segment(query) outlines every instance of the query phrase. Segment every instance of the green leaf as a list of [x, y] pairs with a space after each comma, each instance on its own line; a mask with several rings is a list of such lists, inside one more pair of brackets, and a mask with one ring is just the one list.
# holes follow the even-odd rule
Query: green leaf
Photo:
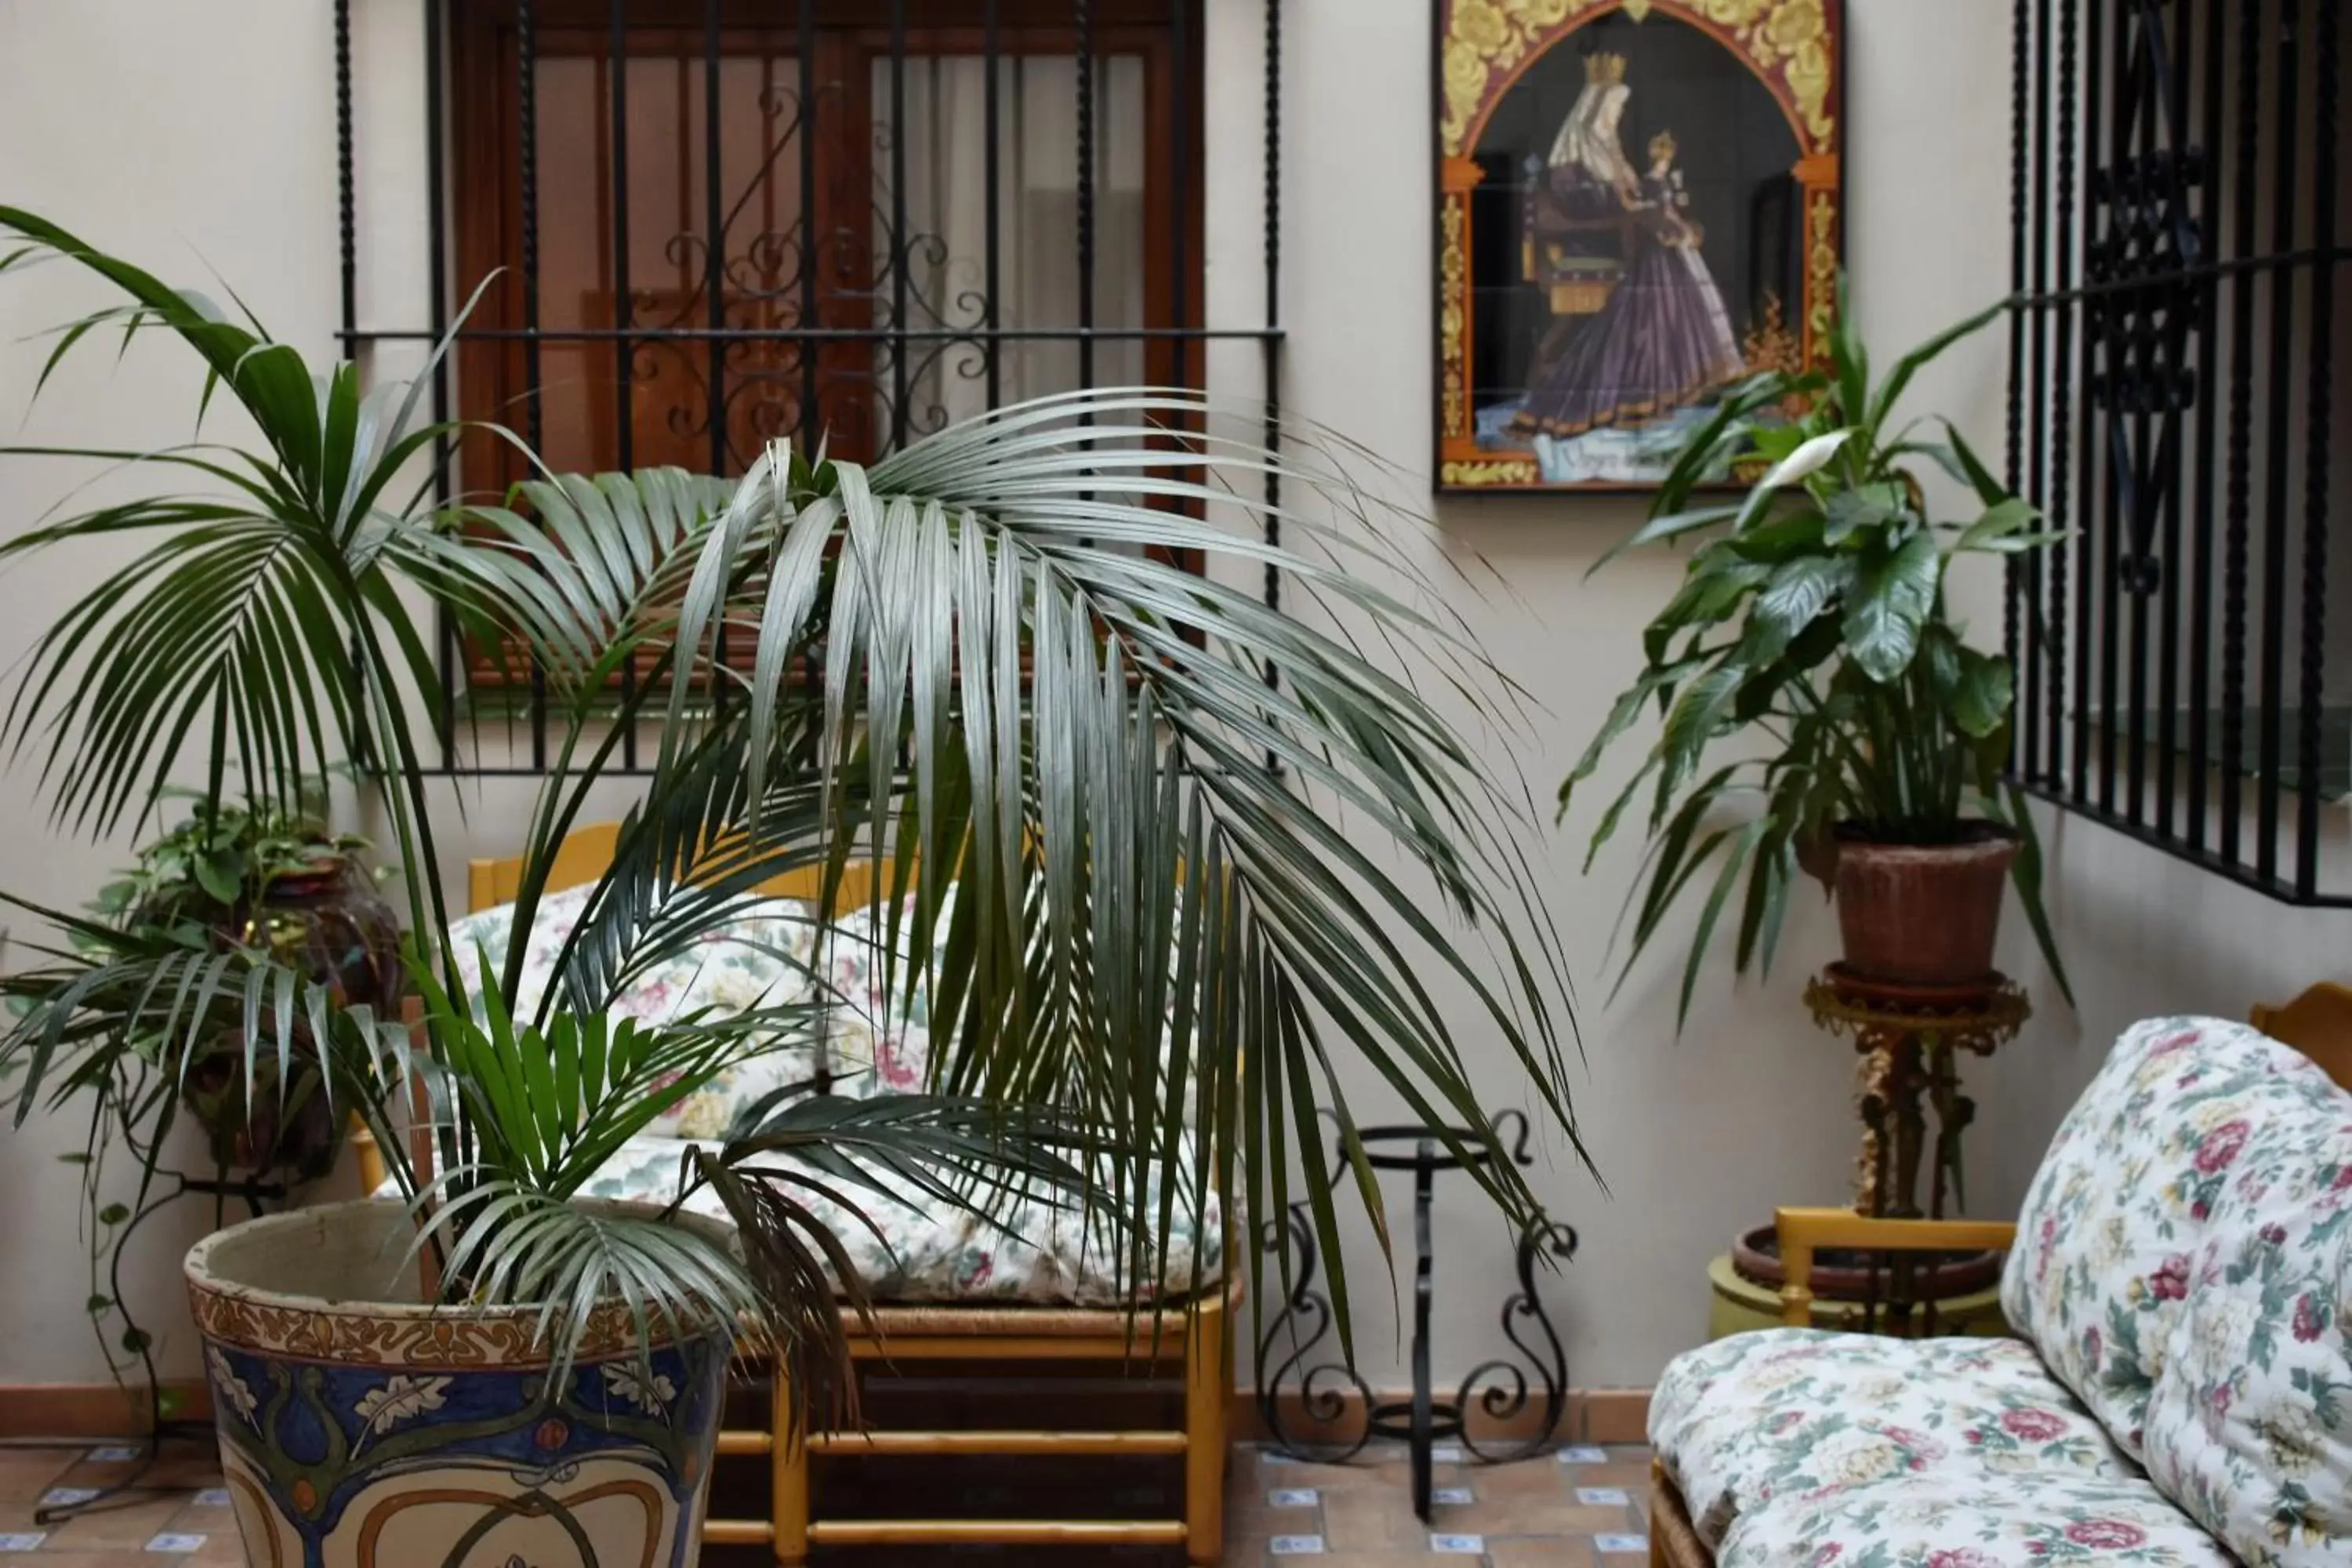
[[2005, 497], [1992, 504], [1958, 537], [1953, 545], [1955, 552], [1989, 548], [1997, 542], [2020, 533], [2041, 515], [2037, 508], [2017, 497]]
[[1922, 531], [1897, 550], [1867, 566], [1858, 589], [1848, 599], [1844, 623], [1845, 638], [1853, 658], [1873, 679], [1884, 683], [1898, 678], [1910, 663], [1918, 645], [1921, 629], [1936, 601], [1942, 560], [1932, 535]]
[[1889, 481], [1878, 481], [1851, 489], [1841, 489], [1828, 498], [1823, 506], [1825, 521], [1822, 542], [1832, 548], [1845, 543], [1861, 533], [1878, 529], [1905, 516], [1908, 510], [1908, 497], [1902, 485]]
[[1965, 734], [1979, 741], [1995, 734], [2006, 721], [2013, 701], [2013, 676], [2006, 658], [1990, 657], [1970, 649], [1962, 649], [1958, 678], [1948, 700], [1953, 723]]
[[[1978, 331], [2011, 308], [2006, 299], [1937, 333], [1902, 357], [1871, 401], [1867, 417], [1874, 427], [1885, 426], [1914, 375], [1954, 343]], [[1854, 416], [1860, 417], [1860, 404], [1852, 406]]]
[[1792, 640], [1854, 585], [1858, 576], [1855, 561], [1850, 556], [1801, 555], [1790, 559], [1773, 571], [1769, 584], [1755, 596], [1739, 654], [1743, 659], [1754, 666], [1777, 660]]
[[121, 1224], [129, 1217], [131, 1212], [127, 1206], [118, 1202], [103, 1206], [99, 1212], [97, 1217], [100, 1223], [110, 1226]]

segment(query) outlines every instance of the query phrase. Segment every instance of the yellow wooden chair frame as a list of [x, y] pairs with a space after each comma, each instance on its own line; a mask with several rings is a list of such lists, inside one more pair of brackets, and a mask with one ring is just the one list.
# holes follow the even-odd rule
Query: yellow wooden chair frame
[[[992, 1544], [1183, 1545], [1192, 1563], [1214, 1563], [1222, 1558], [1228, 1409], [1234, 1376], [1233, 1321], [1241, 1287], [1237, 1278], [1199, 1297], [1141, 1317], [1124, 1310], [1051, 1307], [878, 1306], [869, 1325], [845, 1310], [843, 1326], [856, 1361], [1154, 1363], [1181, 1367], [1184, 1393], [1181, 1427], [1116, 1431], [968, 1430], [813, 1434], [787, 1442], [786, 1389], [777, 1381], [768, 1429], [724, 1429], [718, 1436], [719, 1454], [770, 1460], [771, 1518], [706, 1520], [702, 1537], [709, 1544], [770, 1545], [779, 1564], [802, 1564], [813, 1544]], [[968, 1519], [864, 1520], [811, 1518], [810, 1458], [814, 1456], [1184, 1456], [1186, 1481], [1182, 1519], [1112, 1521]], [[593, 881], [610, 865], [617, 839], [617, 824], [576, 829], [561, 845], [544, 888], [551, 892]], [[468, 905], [476, 912], [512, 901], [521, 883], [521, 858], [471, 860]], [[877, 868], [859, 862], [847, 867], [837, 891], [836, 909], [853, 909], [872, 898]], [[814, 868], [772, 879], [761, 892], [813, 902], [822, 896], [823, 872]], [[383, 1162], [372, 1136], [357, 1129], [352, 1136], [367, 1192], [383, 1180]]]
[[[1961, 1219], [1887, 1219], [1861, 1215], [1849, 1208], [1781, 1207], [1775, 1212], [1785, 1283], [1780, 1293], [1784, 1326], [1811, 1327], [1813, 1295], [1810, 1281], [1816, 1255], [1828, 1248], [1905, 1251], [2011, 1250], [2017, 1236], [2015, 1223]], [[2352, 989], [2323, 982], [2282, 1006], [2256, 1005], [2249, 1020], [2257, 1028], [2302, 1052], [2324, 1068], [2338, 1085], [2352, 1092]], [[1685, 1501], [1660, 1463], [1654, 1458], [1650, 1555], [1654, 1568], [1712, 1568], [1713, 1558], [1694, 1528]]]

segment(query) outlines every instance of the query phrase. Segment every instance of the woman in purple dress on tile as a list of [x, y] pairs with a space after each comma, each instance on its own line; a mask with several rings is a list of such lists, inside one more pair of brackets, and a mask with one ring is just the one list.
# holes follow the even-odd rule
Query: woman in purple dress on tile
[[1701, 255], [1702, 231], [1684, 212], [1688, 203], [1671, 134], [1662, 132], [1649, 143], [1650, 165], [1625, 207], [1636, 219], [1634, 251], [1603, 307], [1539, 366], [1510, 428], [1520, 437], [1571, 437], [1601, 427], [1637, 426], [1703, 399], [1745, 373], [1746, 367], [1717, 288]]

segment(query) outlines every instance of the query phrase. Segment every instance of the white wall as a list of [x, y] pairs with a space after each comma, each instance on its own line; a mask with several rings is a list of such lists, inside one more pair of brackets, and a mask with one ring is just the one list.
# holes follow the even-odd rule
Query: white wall
[[[1548, 1289], [1580, 1385], [1643, 1384], [1704, 1329], [1703, 1262], [1777, 1201], [1838, 1201], [1855, 1150], [1850, 1048], [1811, 1030], [1796, 998], [1800, 974], [1831, 954], [1833, 929], [1820, 908], [1799, 910], [1771, 982], [1737, 987], [1711, 973], [1682, 1038], [1675, 1037], [1671, 938], [1609, 1005], [1608, 934], [1639, 848], [1622, 838], [1579, 875], [1590, 802], [1539, 852], [1582, 999], [1586, 1063], [1576, 1080], [1585, 1134], [1610, 1187], [1605, 1196], [1556, 1145], [1536, 1176], [1549, 1204], [1583, 1232], [1583, 1258]], [[0, 201], [34, 207], [173, 278], [198, 281], [207, 261], [307, 353], [324, 353], [336, 310], [329, 9], [312, 0], [0, 0]], [[1287, 34], [1282, 317], [1289, 331], [1286, 403], [1426, 475], [1431, 376], [1428, 0], [1293, 0]], [[2352, 921], [2295, 915], [2074, 822], [2049, 827], [2059, 919], [2085, 1007], [2079, 1024], [2037, 980], [2017, 928], [2005, 943], [2044, 1015], [2006, 1056], [1971, 1076], [1985, 1108], [1972, 1150], [1983, 1213], [2012, 1205], [2043, 1138], [2116, 1027], [2141, 1012], [2188, 1006], [2233, 1012], [2326, 971]], [[2007, 8], [1924, 0], [1853, 0], [1850, 30], [1849, 257], [1865, 334], [1885, 354], [1995, 297], [2006, 286]], [[1637, 515], [1630, 501], [1449, 500], [1410, 546], [1424, 566], [1483, 557], [1500, 586], [1463, 603], [1501, 665], [1549, 709], [1514, 764], [1545, 800], [1636, 663], [1638, 628], [1679, 571], [1673, 558], [1624, 562], [1589, 585], [1584, 571]], [[98, 1381], [104, 1370], [81, 1321], [75, 1202], [52, 1159], [73, 1129], [41, 1124], [0, 1137], [0, 1246], [17, 1265], [0, 1274], [0, 1383]], [[408, 0], [362, 0], [363, 290], [368, 318], [413, 317], [422, 189], [413, 136], [416, 61]], [[1210, 265], [1213, 315], [1246, 321], [1259, 310], [1259, 6], [1212, 0]], [[33, 416], [26, 438], [146, 446], [183, 437], [197, 381], [183, 356], [156, 342], [111, 371], [103, 353], [60, 375]], [[1461, 1189], [1443, 1204], [1438, 1373], [1444, 1379], [1497, 1349], [1493, 1314], [1507, 1287], [1508, 1241]], [[40, 827], [28, 773], [0, 776], [0, 811], [21, 827], [0, 845], [0, 887], [39, 901], [78, 903], [121, 852], [72, 843]], [[100, 300], [82, 282], [51, 268], [0, 288], [0, 404], [14, 419], [44, 349], [16, 341]], [[1990, 338], [1921, 379], [1915, 395], [1999, 448], [2002, 362]], [[179, 1371], [194, 1361], [173, 1277], [192, 1214], [142, 1238], [133, 1292]], [[61, 594], [92, 569], [86, 554], [0, 576], [0, 658], [14, 658]], [[1362, 1350], [1372, 1382], [1399, 1382], [1402, 1354], [1368, 1242], [1351, 1258], [1368, 1310]], [[0, 529], [20, 531], [65, 489], [62, 470], [0, 461]], [[506, 847], [520, 790], [479, 791], [447, 856]], [[1490, 1041], [1465, 1042], [1492, 1102], [1521, 1098]], [[1230, 351], [1217, 362], [1237, 396], [1255, 391], [1254, 361]], [[1392, 1110], [1366, 1088], [1363, 1111]]]

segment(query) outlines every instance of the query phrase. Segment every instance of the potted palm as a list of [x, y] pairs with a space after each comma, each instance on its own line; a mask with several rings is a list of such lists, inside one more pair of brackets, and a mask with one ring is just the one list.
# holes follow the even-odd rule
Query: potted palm
[[[888, 1174], [974, 1205], [1044, 1184], [1111, 1210], [1134, 1236], [1177, 1193], [1280, 1214], [1299, 1180], [1332, 1258], [1334, 1177], [1379, 1203], [1360, 1144], [1345, 1134], [1338, 1171], [1314, 1131], [1318, 1100], [1353, 1127], [1337, 1061], [1356, 1057], [1427, 1121], [1481, 1123], [1457, 1045], [1463, 995], [1572, 1137], [1562, 1049], [1566, 968], [1517, 841], [1532, 825], [1432, 703], [1349, 641], [1130, 548], [1151, 544], [1276, 567], [1460, 690], [1493, 679], [1466, 633], [1346, 571], [1388, 521], [1309, 431], [1282, 457], [1214, 437], [1216, 411], [1187, 392], [1090, 392], [992, 412], [866, 466], [773, 445], [738, 483], [667, 472], [532, 479], [513, 496], [433, 509], [417, 471], [451, 431], [418, 420], [416, 387], [362, 385], [28, 213], [0, 207], [18, 259], [64, 257], [110, 283], [121, 300], [66, 329], [59, 354], [100, 326], [176, 335], [259, 443], [96, 455], [192, 488], [37, 525], [5, 545], [12, 556], [129, 536], [140, 550], [64, 610], [23, 666], [9, 738], [40, 747], [58, 820], [103, 834], [142, 818], [175, 773], [286, 804], [323, 765], [363, 763], [404, 902], [417, 1024], [350, 1005], [257, 942], [204, 952], [45, 909], [37, 913], [89, 942], [5, 983], [28, 1007], [0, 1045], [18, 1068], [17, 1116], [125, 1033], [237, 1030], [249, 1075], [308, 1031], [331, 1095], [369, 1126], [407, 1201], [299, 1211], [223, 1231], [192, 1253], [188, 1271], [230, 1480], [254, 1561], [313, 1561], [366, 1531], [381, 1561], [691, 1561], [729, 1345], [774, 1359], [803, 1421], [841, 1417], [842, 1306], [865, 1300], [849, 1258], [803, 1200]], [[682, 1096], [809, 1026], [805, 1003], [642, 1025], [611, 1013], [631, 973], [692, 947], [780, 872], [842, 867], [877, 859], [876, 901], [918, 930], [899, 993], [929, 998], [929, 1093], [856, 1101], [780, 1089], [680, 1173], [718, 1195], [730, 1226], [584, 1198], [601, 1162]], [[529, 818], [514, 920], [527, 929], [562, 842], [632, 725], [659, 723], [655, 770], [535, 1005], [520, 1007], [521, 942], [502, 965], [451, 952], [425, 744], [458, 723], [430, 656], [436, 615], [530, 659], [550, 692], [548, 764]], [[1342, 509], [1314, 556], [1267, 550], [1242, 498], [1266, 474]], [[1533, 1201], [1509, 1162], [1474, 1163], [1496, 1204], [1525, 1219]], [[714, 656], [721, 626], [757, 652], [741, 676]], [[424, 1096], [412, 1145], [399, 1115]]]
[[[1872, 979], [1925, 985], [1969, 984], [1989, 973], [2004, 884], [2011, 882], [2062, 989], [2067, 986], [2040, 896], [2041, 859], [2021, 795], [2000, 776], [2009, 753], [2014, 676], [2007, 658], [1971, 647], [1948, 611], [1946, 570], [1966, 554], [2017, 555], [2054, 542], [2030, 504], [2006, 491], [1948, 421], [1937, 435], [1895, 424], [1896, 405], [1917, 371], [2004, 309], [1997, 306], [1915, 348], [1874, 386], [1866, 353], [1842, 309], [1829, 374], [1770, 372], [1742, 384], [1682, 450], [1644, 524], [1601, 561], [1635, 547], [1710, 534], [1692, 553], [1681, 588], [1643, 631], [1644, 662], [1559, 790], [1560, 814], [1611, 747], [1653, 703], [1664, 717], [1658, 736], [1593, 830], [1586, 865], [1645, 795], [1648, 857], [1626, 906], [1632, 920], [1628, 970], [1685, 891], [1704, 894], [1679, 992], [1678, 1017], [1686, 1017], [1701, 962], [1727, 913], [1736, 911], [1735, 971], [1770, 963], [1793, 885], [1809, 871], [1835, 894], [1848, 968]], [[1918, 471], [1932, 463], [1974, 497], [1975, 515], [1954, 521], [1936, 519]], [[1752, 439], [1760, 473], [1737, 500], [1701, 495]], [[1802, 407], [1799, 418], [1757, 426], [1762, 411]]]

